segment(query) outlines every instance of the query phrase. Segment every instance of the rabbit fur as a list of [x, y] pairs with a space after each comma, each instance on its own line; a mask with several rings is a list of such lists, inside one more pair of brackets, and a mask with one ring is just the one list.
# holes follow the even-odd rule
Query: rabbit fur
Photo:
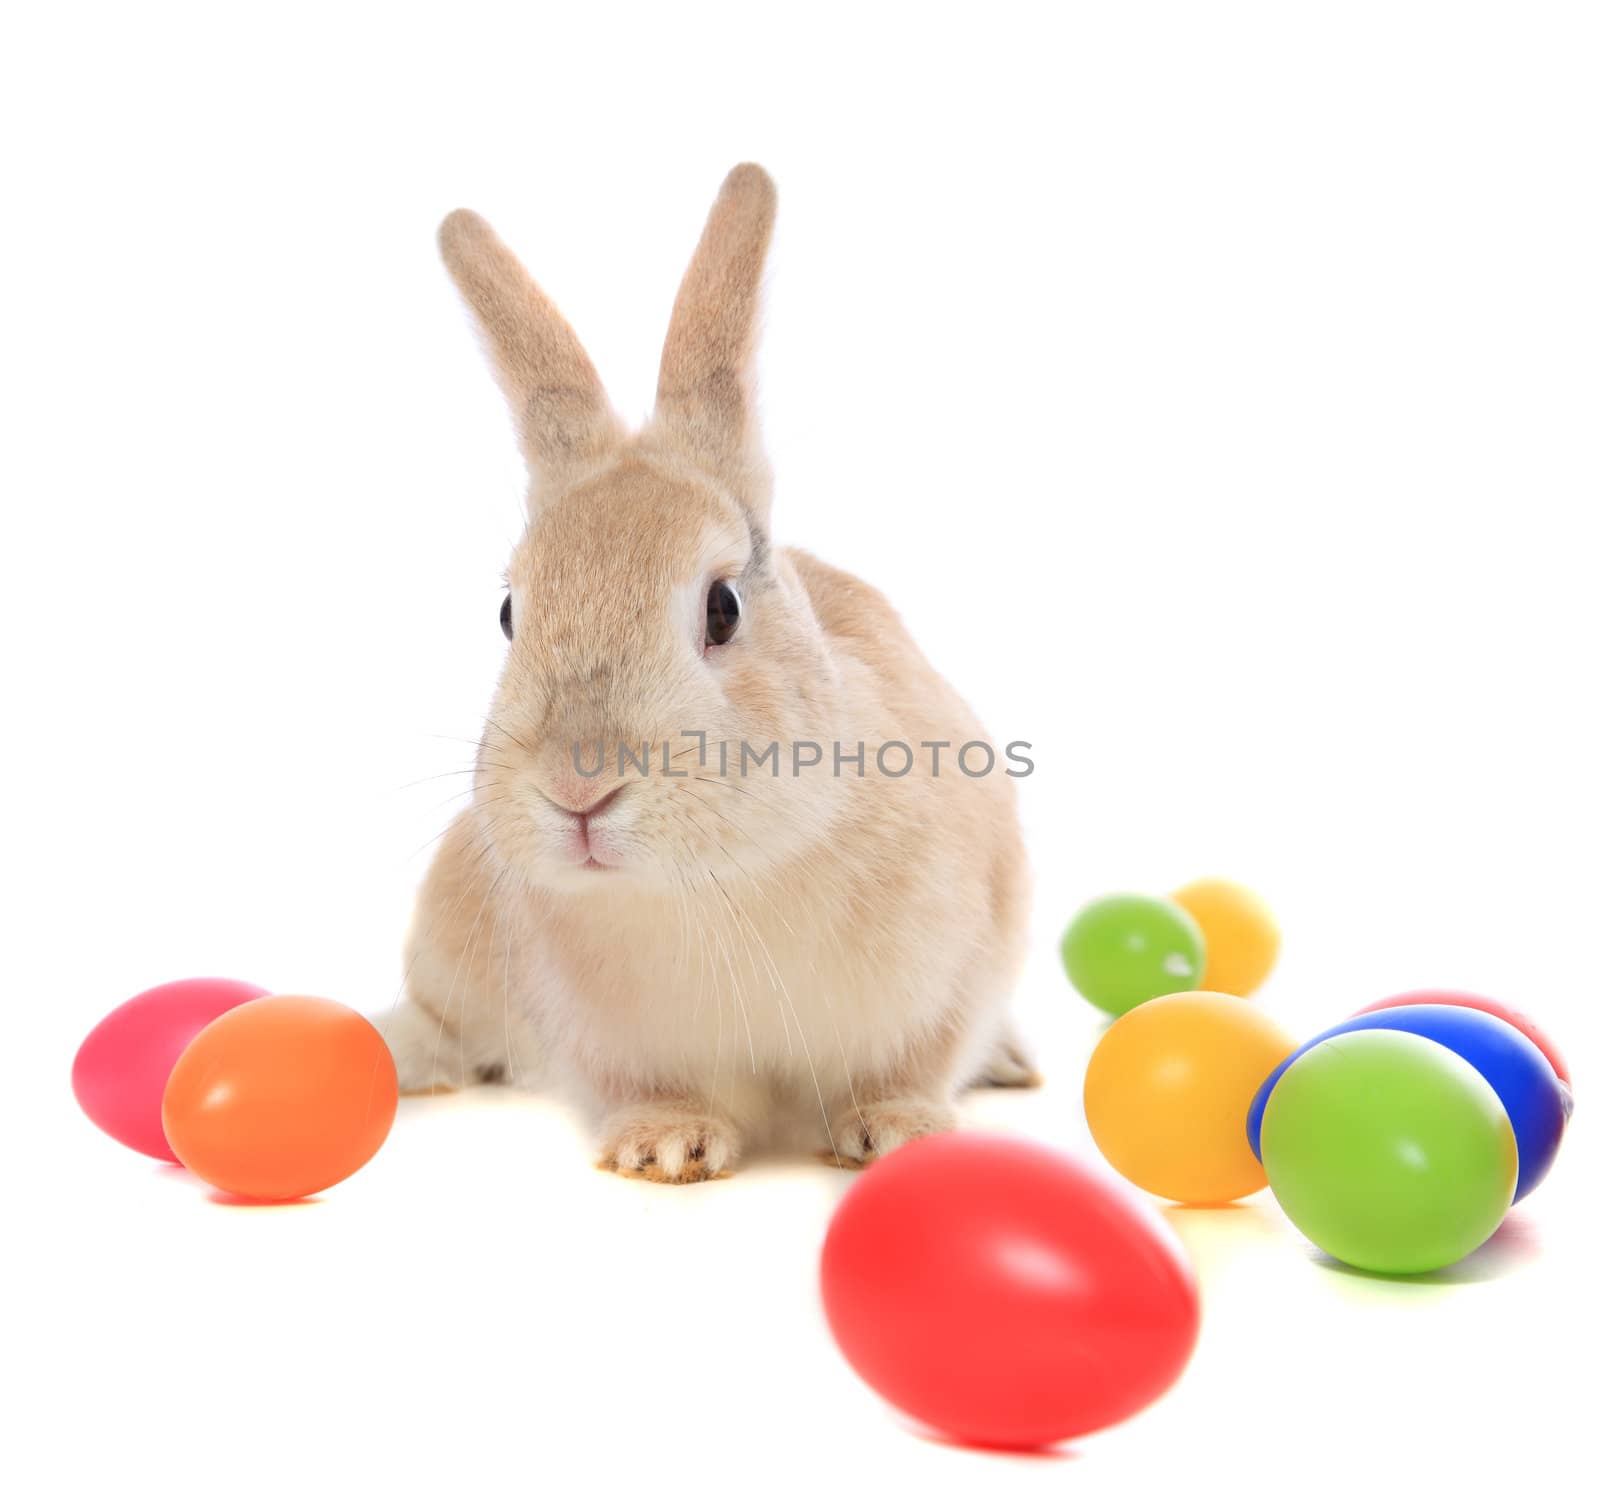
[[[1029, 887], [1011, 774], [965, 775], [955, 751], [986, 736], [971, 711], [925, 660], [885, 597], [853, 576], [770, 539], [771, 477], [757, 429], [752, 373], [762, 281], [777, 200], [769, 175], [746, 163], [725, 179], [673, 306], [652, 418], [634, 434], [619, 421], [574, 331], [482, 218], [458, 209], [440, 227], [442, 257], [473, 315], [511, 410], [531, 478], [527, 528], [508, 566], [510, 643], [477, 754], [472, 801], [445, 835], [420, 891], [398, 1004], [379, 1021], [407, 1091], [504, 1079], [571, 1092], [597, 1117], [602, 1167], [674, 1184], [721, 1176], [753, 1145], [798, 1136], [841, 1163], [859, 1166], [912, 1138], [952, 1127], [956, 1092], [973, 1081], [1025, 1085], [1036, 1078], [1007, 1023], [1006, 1004], [1022, 953]], [[707, 597], [718, 582], [738, 593], [737, 629], [726, 643], [708, 643]], [[892, 740], [916, 752], [909, 774], [884, 775], [876, 756]], [[746, 762], [777, 741], [780, 768]], [[801, 743], [820, 745], [824, 758], [790, 754]], [[942, 745], [937, 776], [924, 742]]]

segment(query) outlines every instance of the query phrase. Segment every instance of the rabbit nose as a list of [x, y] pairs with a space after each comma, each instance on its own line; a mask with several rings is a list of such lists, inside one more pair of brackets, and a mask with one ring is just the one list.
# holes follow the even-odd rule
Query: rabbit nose
[[597, 798], [583, 805], [581, 796], [577, 798], [579, 805], [574, 805], [572, 799], [563, 794], [563, 798], [555, 800], [554, 804], [567, 814], [578, 818], [581, 824], [586, 825], [588, 820], [596, 816], [610, 805], [618, 796], [623, 788], [620, 783]]

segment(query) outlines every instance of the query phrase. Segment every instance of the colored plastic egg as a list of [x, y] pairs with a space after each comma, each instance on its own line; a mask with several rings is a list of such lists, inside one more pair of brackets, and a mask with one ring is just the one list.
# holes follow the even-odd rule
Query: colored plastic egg
[[173, 1066], [194, 1037], [215, 1019], [240, 1004], [269, 994], [263, 987], [227, 978], [191, 978], [156, 986], [129, 999], [106, 1016], [85, 1038], [72, 1063], [72, 1088], [82, 1110], [97, 1127], [121, 1143], [153, 1158], [177, 1162], [162, 1126], [162, 1097]]
[[1288, 1067], [1267, 1104], [1262, 1130], [1262, 1152], [1271, 1188], [1291, 1222], [1318, 1247], [1351, 1266], [1388, 1274], [1422, 1273], [1448, 1266], [1475, 1250], [1494, 1232], [1509, 1209], [1517, 1178], [1516, 1142], [1509, 1118], [1490, 1084], [1461, 1056], [1423, 1036], [1381, 1028], [1336, 1036], [1310, 1047]]
[[1249, 889], [1225, 879], [1209, 878], [1196, 881], [1173, 893], [1172, 899], [1194, 920], [1205, 942], [1205, 964], [1198, 988], [1246, 997], [1261, 987], [1277, 961], [1281, 940], [1279, 926], [1263, 900]]
[[1549, 1061], [1557, 1077], [1570, 1089], [1572, 1080], [1565, 1058], [1543, 1030], [1525, 1014], [1494, 998], [1471, 992], [1452, 990], [1418, 990], [1391, 996], [1363, 1008], [1352, 1015], [1362, 1015], [1396, 1006], [1421, 1005], [1453, 1005], [1480, 1011], [1499, 1018], [1520, 1031], [1534, 1043]]
[[1136, 1199], [1097, 1173], [1042, 1145], [986, 1135], [956, 1133], [924, 1138], [897, 1150], [867, 1170], [844, 1196], [831, 1221], [821, 1256], [821, 1294], [832, 1334], [862, 1380], [901, 1411], [961, 1442], [1008, 1448], [1036, 1447], [1115, 1424], [1150, 1403], [1179, 1377], [1193, 1349], [1198, 1331], [1198, 1292], [1187, 1259], [1161, 1221]]
[[1512, 1125], [1518, 1148], [1519, 1172], [1515, 1199], [1521, 1200], [1542, 1182], [1554, 1162], [1566, 1124], [1568, 1097], [1545, 1056], [1522, 1033], [1496, 1017], [1467, 1007], [1421, 1005], [1396, 1007], [1356, 1015], [1312, 1039], [1264, 1081], [1251, 1103], [1246, 1130], [1252, 1146], [1259, 1150], [1263, 1113], [1285, 1069], [1298, 1055], [1331, 1038], [1377, 1029], [1414, 1033], [1455, 1052], [1480, 1073], [1496, 1093]]
[[377, 1152], [392, 1126], [397, 1106], [397, 1075], [389, 1049], [375, 1028], [358, 1013], [331, 1001], [302, 996], [278, 996], [252, 1002], [218, 1019], [194, 1038], [172, 1071], [163, 1103], [163, 1121], [170, 1144], [185, 1167], [220, 1189], [256, 1201], [285, 1201], [309, 1196], [351, 1176]]
[[1100, 1151], [1117, 1171], [1143, 1189], [1174, 1201], [1209, 1204], [1231, 1202], [1265, 1187], [1266, 1176], [1245, 1135], [1245, 1116], [1260, 1080], [1294, 1050], [1294, 1039], [1263, 1013], [1234, 995], [1187, 991], [1140, 1004], [1111, 1025], [1093, 1051], [1084, 1082], [1084, 1106], [1089, 1128]]
[[1117, 1016], [1150, 999], [1197, 986], [1205, 965], [1205, 946], [1197, 925], [1176, 903], [1161, 897], [1114, 893], [1089, 903], [1071, 921], [1061, 941], [1062, 960], [1072, 985], [1092, 1004]]

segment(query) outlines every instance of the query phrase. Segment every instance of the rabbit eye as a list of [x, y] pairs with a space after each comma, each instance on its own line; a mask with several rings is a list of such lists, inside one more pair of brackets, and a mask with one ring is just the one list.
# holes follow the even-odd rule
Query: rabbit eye
[[513, 636], [512, 597], [508, 592], [501, 606], [499, 620], [502, 631], [509, 642]]
[[738, 626], [741, 610], [741, 601], [735, 588], [725, 580], [713, 583], [708, 593], [706, 617], [706, 643], [713, 646], [726, 644], [733, 636]]

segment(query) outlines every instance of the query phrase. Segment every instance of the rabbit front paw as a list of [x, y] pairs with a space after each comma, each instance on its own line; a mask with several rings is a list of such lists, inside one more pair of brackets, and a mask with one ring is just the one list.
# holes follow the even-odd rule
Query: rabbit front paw
[[610, 1115], [602, 1129], [602, 1146], [599, 1167], [627, 1176], [671, 1185], [698, 1182], [727, 1176], [739, 1152], [738, 1132], [729, 1120], [706, 1109], [675, 1102], [648, 1102], [626, 1107]]
[[858, 1107], [853, 1105], [836, 1118], [832, 1125], [833, 1155], [845, 1166], [859, 1168], [916, 1138], [953, 1129], [956, 1124], [954, 1112], [947, 1104], [932, 1100], [901, 1098], [868, 1103]]

